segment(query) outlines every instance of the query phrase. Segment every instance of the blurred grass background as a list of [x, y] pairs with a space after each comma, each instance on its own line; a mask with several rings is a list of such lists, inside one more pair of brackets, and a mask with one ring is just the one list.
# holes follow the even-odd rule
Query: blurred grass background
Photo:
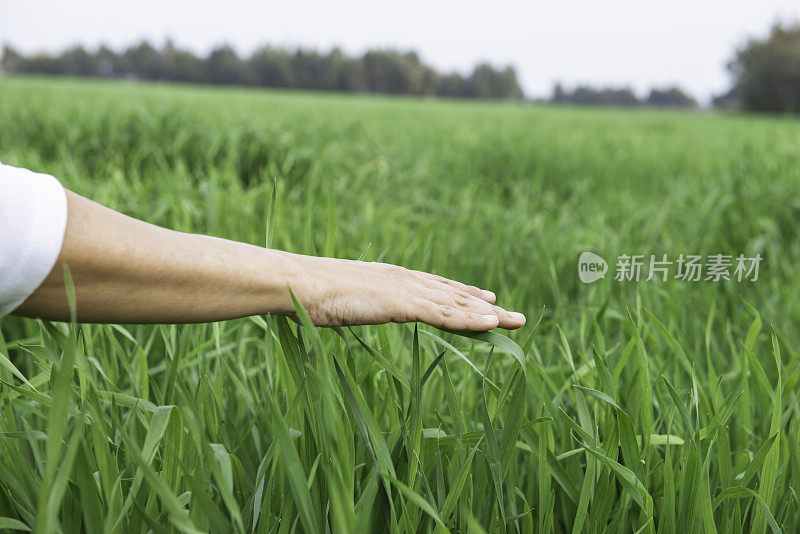
[[[263, 245], [274, 183], [278, 199], [272, 246], [295, 252], [384, 261], [437, 273], [496, 291], [500, 305], [528, 314], [527, 328], [508, 335], [527, 351], [526, 376], [502, 350], [489, 359], [489, 345], [424, 328], [449, 343], [489, 376], [499, 387], [482, 390], [480, 378], [451, 348], [444, 355], [459, 403], [449, 404], [442, 341], [420, 334], [421, 368], [437, 363], [421, 390], [411, 326], [354, 328], [364, 342], [392, 362], [409, 382], [393, 386], [385, 363], [375, 359], [346, 331], [347, 345], [332, 331], [299, 334], [275, 319], [186, 326], [54, 326], [16, 318], [2, 319], [0, 351], [36, 389], [6, 366], [2, 368], [0, 514], [33, 527], [143, 531], [160, 527], [276, 531], [324, 529], [429, 530], [446, 525], [457, 530], [594, 531], [755, 530], [800, 526], [798, 427], [798, 230], [800, 214], [800, 125], [791, 118], [664, 111], [578, 108], [17, 77], [0, 79], [0, 161], [53, 174], [75, 192], [150, 223]], [[615, 282], [612, 275], [618, 254], [762, 255], [759, 280], [752, 282]], [[346, 363], [371, 415], [352, 408], [342, 374], [325, 357], [303, 357], [310, 338]], [[411, 461], [391, 457], [399, 485], [393, 485], [361, 434], [359, 422], [372, 419], [369, 437], [391, 450], [399, 438]], [[577, 257], [588, 249], [609, 261], [609, 276], [586, 286], [577, 277]], [[182, 418], [171, 438], [153, 433], [159, 406], [176, 405]], [[475, 441], [453, 439], [460, 431], [482, 436], [452, 509], [444, 506]], [[59, 497], [47, 460], [68, 458], [73, 435], [76, 452]], [[496, 456], [482, 411], [483, 397], [499, 440], [507, 427], [512, 453]], [[69, 424], [61, 437], [51, 429], [53, 397], [61, 391]], [[65, 352], [75, 352], [76, 374], [58, 390]], [[310, 510], [289, 475], [297, 467], [311, 489]], [[183, 467], [169, 466], [168, 438], [187, 451]], [[288, 463], [279, 418], [293, 437], [298, 463]], [[298, 409], [299, 376], [320, 396]], [[525, 416], [509, 426], [515, 400]], [[682, 445], [660, 444], [667, 433], [680, 438]], [[135, 476], [144, 477], [141, 490], [131, 491]], [[436, 437], [451, 436], [447, 446], [435, 447]], [[416, 443], [414, 420], [425, 430]], [[318, 422], [338, 417], [331, 429]], [[493, 458], [502, 466], [498, 483]]]

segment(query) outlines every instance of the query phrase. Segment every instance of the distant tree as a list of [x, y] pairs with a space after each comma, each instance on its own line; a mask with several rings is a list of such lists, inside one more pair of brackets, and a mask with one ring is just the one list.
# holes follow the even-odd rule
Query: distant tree
[[661, 89], [656, 88], [652, 88], [646, 100], [646, 104], [651, 106], [664, 107], [697, 108], [697, 104], [696, 100], [681, 89], [675, 86]]
[[337, 91], [365, 91], [363, 80], [363, 67], [360, 60], [346, 56], [339, 48], [334, 48], [330, 53], [329, 57], [331, 72], [331, 85], [330, 89]]
[[24, 57], [16, 50], [8, 45], [4, 45], [2, 49], [2, 57], [0, 60], [0, 69], [7, 71], [19, 71], [24, 59]]
[[95, 55], [96, 71], [96, 76], [109, 77], [119, 76], [120, 74], [119, 56], [112, 50], [106, 46], [102, 44]]
[[440, 75], [432, 68], [421, 63], [420, 66], [421, 71], [420, 80], [420, 90], [419, 94], [424, 95], [436, 95], [439, 84]]
[[61, 64], [61, 68], [64, 74], [72, 76], [97, 76], [97, 70], [96, 55], [91, 55], [81, 46], [76, 46], [61, 54], [59, 60]]
[[437, 82], [436, 93], [441, 96], [452, 97], [464, 97], [468, 96], [469, 88], [467, 81], [460, 75], [456, 73], [452, 73], [440, 77]]
[[554, 86], [551, 98], [551, 101], [555, 103], [562, 103], [569, 102], [569, 95], [560, 82], [557, 82]]
[[522, 97], [522, 92], [518, 84], [515, 70], [509, 66], [502, 70], [496, 70], [490, 65], [484, 63], [477, 65], [469, 79], [470, 96], [478, 98], [499, 99], [518, 99]]
[[192, 83], [199, 83], [207, 81], [207, 74], [204, 67], [204, 62], [189, 51], [176, 47], [172, 41], [168, 40], [161, 52], [163, 73], [162, 74], [163, 78], [172, 81]]
[[45, 53], [39, 53], [25, 59], [21, 66], [20, 71], [24, 72], [57, 75], [62, 75], [66, 74], [64, 66], [60, 59]]
[[285, 51], [269, 46], [265, 46], [256, 50], [247, 61], [247, 67], [254, 82], [259, 85], [271, 87], [290, 87], [293, 83], [293, 78], [292, 65], [289, 56]]
[[127, 49], [122, 55], [120, 59], [121, 74], [124, 76], [154, 80], [162, 79], [164, 74], [161, 54], [148, 42], [143, 41], [138, 44]]
[[586, 85], [579, 85], [570, 92], [564, 89], [559, 82], [554, 87], [551, 101], [558, 103], [567, 103], [583, 105], [602, 105], [625, 106], [635, 106], [641, 103], [631, 89], [627, 87], [617, 88], [612, 87], [596, 88]]
[[404, 53], [388, 50], [376, 50], [365, 53], [362, 59], [365, 89], [370, 92], [401, 94], [422, 94], [423, 82], [422, 70], [418, 56], [414, 53]]
[[712, 104], [714, 108], [728, 110], [733, 110], [740, 109], [741, 107], [740, 97], [735, 89], [730, 89], [730, 90], [712, 97]]
[[743, 46], [736, 51], [734, 59], [729, 63], [728, 68], [733, 78], [733, 88], [726, 94], [716, 98], [716, 102], [721, 105], [728, 105], [736, 98], [744, 109], [755, 111], [782, 112], [800, 113], [800, 24], [789, 25], [775, 24], [766, 39], [751, 39]]
[[290, 62], [292, 73], [292, 86], [299, 88], [306, 89], [322, 90], [329, 89], [333, 77], [328, 58], [315, 51], [311, 51], [299, 49], [291, 56]]
[[249, 81], [244, 64], [233, 48], [227, 45], [223, 45], [213, 49], [206, 60], [205, 64], [207, 80], [211, 83], [232, 85], [239, 84], [245, 84]]

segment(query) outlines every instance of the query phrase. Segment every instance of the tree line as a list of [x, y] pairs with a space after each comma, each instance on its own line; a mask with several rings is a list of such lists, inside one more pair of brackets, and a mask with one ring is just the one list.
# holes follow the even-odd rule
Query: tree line
[[677, 86], [662, 88], [652, 88], [647, 96], [641, 100], [630, 87], [604, 87], [596, 88], [586, 85], [579, 85], [572, 90], [567, 90], [558, 82], [554, 87], [550, 102], [557, 103], [581, 105], [641, 106], [685, 108], [694, 108], [698, 107], [697, 101]]
[[[232, 47], [225, 45], [214, 48], [206, 57], [200, 57], [168, 40], [160, 49], [145, 40], [118, 53], [104, 45], [92, 51], [78, 45], [55, 55], [40, 53], [27, 56], [7, 45], [3, 47], [2, 68], [9, 72], [199, 83], [305, 89], [327, 91], [356, 92], [515, 100], [523, 98], [514, 67], [497, 68], [485, 63], [478, 64], [467, 77], [457, 73], [441, 73], [424, 63], [416, 53], [391, 50], [371, 50], [358, 57], [349, 56], [337, 48], [325, 53], [302, 49], [288, 50], [272, 46], [262, 46], [247, 57], [240, 57]], [[558, 103], [605, 105], [648, 105], [682, 107], [696, 107], [696, 101], [678, 88], [654, 89], [646, 99], [640, 101], [629, 88], [594, 88], [582, 85], [569, 92], [557, 83], [550, 101]]]
[[[241, 57], [228, 45], [216, 47], [206, 56], [201, 57], [168, 41], [159, 49], [144, 41], [118, 52], [104, 46], [91, 51], [77, 45], [56, 55], [42, 54], [24, 55], [9, 46], [4, 46], [0, 66], [10, 72], [135, 79], [336, 91], [515, 100], [524, 98], [514, 67], [497, 68], [487, 63], [478, 64], [470, 74], [441, 73], [422, 61], [416, 53], [382, 49], [368, 51], [360, 56], [351, 56], [336, 48], [326, 53], [298, 48], [291, 50], [265, 45], [246, 57]], [[776, 23], [764, 39], [751, 38], [736, 50], [728, 66], [732, 81], [730, 90], [714, 97], [713, 104], [719, 108], [755, 111], [800, 113], [800, 23], [786, 24]], [[679, 87], [652, 88], [645, 98], [640, 98], [628, 87], [595, 87], [580, 85], [570, 90], [556, 83], [548, 102], [578, 105], [652, 106], [696, 108], [697, 101]]]
[[9, 72], [198, 83], [335, 91], [495, 99], [521, 99], [523, 95], [514, 68], [510, 66], [498, 68], [486, 63], [478, 64], [468, 76], [455, 73], [441, 73], [423, 62], [416, 53], [380, 49], [368, 51], [360, 56], [351, 56], [336, 48], [326, 53], [302, 49], [289, 50], [272, 46], [263, 46], [246, 57], [240, 57], [232, 47], [225, 45], [216, 47], [206, 57], [199, 56], [168, 41], [158, 49], [145, 40], [120, 52], [102, 46], [93, 51], [77, 45], [56, 55], [40, 53], [27, 56], [7, 45], [3, 47], [2, 69]]

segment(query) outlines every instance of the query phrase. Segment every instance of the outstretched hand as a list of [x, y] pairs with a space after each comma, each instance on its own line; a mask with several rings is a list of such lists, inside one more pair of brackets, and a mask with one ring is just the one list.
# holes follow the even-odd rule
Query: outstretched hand
[[523, 314], [506, 310], [494, 304], [496, 297], [494, 293], [439, 276], [390, 264], [326, 258], [307, 257], [308, 264], [292, 288], [316, 326], [358, 325], [377, 324], [390, 322], [401, 323], [418, 321], [440, 328], [459, 330], [485, 331], [497, 327], [512, 329], [521, 328], [527, 320]]

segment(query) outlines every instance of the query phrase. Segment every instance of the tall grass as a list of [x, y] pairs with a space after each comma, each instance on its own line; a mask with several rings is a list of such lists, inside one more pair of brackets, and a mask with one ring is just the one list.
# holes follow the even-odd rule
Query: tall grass
[[[0, 161], [56, 174], [67, 187], [128, 214], [176, 229], [217, 235], [303, 253], [387, 261], [434, 272], [493, 289], [503, 304], [529, 314], [529, 325], [520, 332], [466, 335], [410, 325], [315, 330], [304, 318], [298, 327], [281, 317], [258, 317], [204, 325], [136, 326], [55, 324], [9, 317], [0, 322], [0, 529], [105, 532], [213, 531], [260, 532], [470, 531], [555, 532], [798, 531], [800, 472], [798, 263], [800, 259], [800, 124], [779, 118], [558, 108], [23, 78], [0, 79]], [[612, 275], [589, 286], [578, 281], [576, 261], [582, 251], [591, 249], [611, 262], [620, 254], [761, 254], [765, 259], [757, 282], [615, 282]]]

